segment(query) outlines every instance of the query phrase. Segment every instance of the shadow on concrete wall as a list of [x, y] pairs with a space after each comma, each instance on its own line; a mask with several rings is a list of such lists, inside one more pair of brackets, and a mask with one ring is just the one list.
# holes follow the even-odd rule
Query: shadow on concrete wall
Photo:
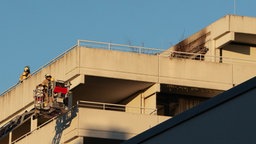
[[79, 108], [75, 107], [73, 108], [69, 111], [66, 113], [60, 116], [59, 117], [56, 121], [55, 131], [55, 135], [52, 141], [52, 144], [59, 144], [62, 136], [63, 131], [70, 126], [71, 123], [73, 118], [75, 118], [77, 115], [78, 109]]
[[232, 42], [228, 45], [227, 45], [224, 47], [223, 48], [224, 51], [234, 52], [235, 53], [247, 55], [251, 55], [251, 47], [253, 46], [240, 43]]
[[106, 135], [101, 135], [104, 137], [84, 137], [83, 142], [83, 143], [88, 144], [120, 144], [126, 140], [128, 139], [128, 137], [125, 132], [125, 129], [119, 127], [115, 127], [111, 126], [108, 130], [108, 134]]

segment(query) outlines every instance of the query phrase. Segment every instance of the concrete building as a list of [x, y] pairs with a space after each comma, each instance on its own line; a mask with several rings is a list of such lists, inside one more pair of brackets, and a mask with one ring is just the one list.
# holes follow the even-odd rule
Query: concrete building
[[206, 144], [204, 143], [211, 144], [244, 144], [242, 143], [251, 144], [255, 144], [256, 142], [255, 134], [256, 124], [255, 126], [256, 116], [253, 114], [255, 109], [256, 103], [256, 77], [253, 78], [243, 83], [195, 107], [191, 109], [148, 130], [136, 136], [129, 140], [124, 142], [123, 144], [170, 144], [168, 143], [177, 144], [185, 144], [189, 143]]
[[227, 15], [167, 50], [163, 51], [157, 49], [91, 41], [81, 40], [73, 47], [55, 59], [38, 70], [28, 79], [21, 83], [14, 86], [0, 95], [0, 127], [4, 126], [18, 115], [22, 115], [26, 111], [33, 109], [33, 91], [38, 84], [43, 80], [46, 73], [50, 73], [55, 79], [60, 80], [69, 81], [72, 83], [71, 90], [73, 94], [73, 109], [64, 115], [50, 119], [41, 118], [39, 119], [30, 119], [7, 134], [1, 136], [0, 143], [15, 143], [19, 144], [38, 143], [87, 143], [92, 144], [109, 143], [113, 144], [120, 143], [133, 137], [144, 131], [177, 115], [253, 77], [256, 72], [255, 64], [256, 54], [255, 48], [256, 26], [256, 18], [230, 15]]

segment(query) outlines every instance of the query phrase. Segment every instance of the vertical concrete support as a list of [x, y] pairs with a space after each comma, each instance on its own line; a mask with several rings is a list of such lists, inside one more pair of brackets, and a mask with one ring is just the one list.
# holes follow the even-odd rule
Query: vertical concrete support
[[9, 135], [9, 144], [13, 143], [12, 142], [12, 132], [10, 132]]
[[144, 91], [138, 94], [131, 100], [127, 103], [127, 106], [126, 111], [129, 112], [145, 114], [153, 114], [155, 112], [156, 108], [156, 93], [160, 91], [160, 83], [159, 85], [158, 83], [153, 85]]
[[147, 114], [151, 114], [156, 113], [156, 107], [157, 109], [156, 103], [157, 105], [156, 98], [156, 93], [159, 92], [160, 92], [160, 85], [161, 84], [157, 83], [153, 85], [145, 91], [142, 95], [142, 103], [144, 108], [145, 108], [143, 113]]
[[38, 119], [34, 119], [34, 121], [32, 116], [31, 119], [31, 131], [35, 130], [37, 127], [37, 125]]
[[85, 76], [83, 75], [77, 75], [70, 80], [71, 84], [70, 88], [72, 89], [73, 88], [80, 84], [84, 84], [85, 82]]
[[126, 105], [126, 112], [137, 113], [142, 113], [141, 111], [142, 105], [141, 101], [143, 100], [141, 100], [142, 94], [140, 93], [136, 95], [136, 96], [132, 98], [133, 99], [129, 101]]

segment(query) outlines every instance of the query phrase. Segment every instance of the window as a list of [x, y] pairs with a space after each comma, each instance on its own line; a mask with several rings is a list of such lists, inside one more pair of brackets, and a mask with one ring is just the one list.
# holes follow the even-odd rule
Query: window
[[197, 97], [188, 95], [174, 94], [170, 94], [158, 93], [157, 96], [157, 114], [160, 115], [170, 116], [174, 116], [189, 109], [190, 109], [195, 106], [206, 100], [207, 100], [207, 98]]

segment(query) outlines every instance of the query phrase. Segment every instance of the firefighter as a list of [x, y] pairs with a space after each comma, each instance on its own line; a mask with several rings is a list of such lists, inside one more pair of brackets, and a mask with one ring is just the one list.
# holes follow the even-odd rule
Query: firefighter
[[50, 74], [46, 74], [45, 77], [44, 81], [40, 84], [47, 87], [50, 86], [49, 84], [54, 81], [54, 80]]
[[30, 71], [30, 70], [29, 66], [25, 66], [24, 69], [23, 73], [20, 75], [19, 82], [22, 83], [23, 81], [24, 80], [30, 77], [31, 76]]
[[51, 85], [54, 80], [50, 74], [46, 74], [45, 77], [44, 81], [39, 85], [41, 85], [45, 87], [45, 98], [44, 102], [45, 100], [45, 105], [46, 107], [51, 106], [53, 101], [52, 90], [52, 85]]

